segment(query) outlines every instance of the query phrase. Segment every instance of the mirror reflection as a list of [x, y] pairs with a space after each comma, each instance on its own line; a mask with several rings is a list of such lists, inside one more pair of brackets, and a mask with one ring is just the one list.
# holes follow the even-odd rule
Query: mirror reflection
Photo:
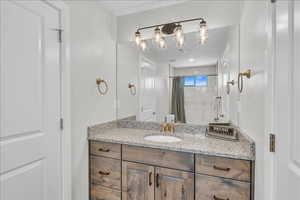
[[184, 45], [179, 48], [176, 42], [176, 38], [171, 36], [165, 37], [165, 47], [159, 48], [153, 37], [145, 41], [146, 47], [141, 48], [137, 47], [135, 41], [124, 43], [119, 43], [117, 47], [117, 85], [118, 119], [123, 119], [145, 121], [187, 123], [193, 124], [206, 125], [211, 122], [227, 122], [236, 118], [237, 112], [237, 107], [236, 102], [239, 96], [233, 80], [239, 71], [239, 26], [230, 26], [214, 29], [209, 29], [208, 32], [209, 37], [205, 44], [201, 44], [197, 32], [184, 33]]

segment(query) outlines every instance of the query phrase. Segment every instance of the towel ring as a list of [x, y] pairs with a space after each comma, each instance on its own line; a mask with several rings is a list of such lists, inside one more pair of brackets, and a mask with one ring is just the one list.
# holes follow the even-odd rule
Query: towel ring
[[128, 86], [128, 87], [130, 91], [131, 95], [135, 96], [136, 94], [136, 86], [133, 84], [129, 83]]
[[[106, 81], [100, 78], [97, 78], [96, 81], [98, 91], [101, 95], [105, 95], [108, 91], [108, 85]], [[100, 86], [102, 85], [100, 84], [103, 84], [105, 88], [104, 89], [103, 91]]]
[[235, 82], [233, 79], [232, 81], [228, 81], [226, 85], [226, 92], [229, 96], [230, 92], [230, 85], [234, 86]]
[[248, 78], [249, 80], [251, 77], [251, 70], [249, 69], [250, 70], [245, 71], [247, 72], [239, 73], [238, 78], [238, 88], [240, 93], [244, 92], [243, 91], [243, 86], [244, 88], [243, 82], [243, 78], [244, 76]]

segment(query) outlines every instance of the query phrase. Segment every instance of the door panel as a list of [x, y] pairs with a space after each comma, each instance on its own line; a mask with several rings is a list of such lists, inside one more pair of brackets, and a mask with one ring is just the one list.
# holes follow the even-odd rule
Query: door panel
[[122, 199], [125, 200], [154, 200], [154, 167], [141, 164], [134, 163], [122, 161], [122, 166]]
[[193, 173], [178, 171], [179, 170], [174, 170], [162, 168], [155, 168], [156, 176], [155, 200], [193, 200], [194, 198], [194, 177]]
[[4, 192], [1, 195], [1, 199], [6, 200], [39, 200], [45, 199], [44, 176], [43, 177], [44, 169], [44, 162], [41, 160], [30, 165], [23, 167], [17, 169], [0, 176], [1, 186], [1, 190]]
[[0, 126], [1, 124], [0, 141], [1, 162], [0, 169], [1, 200], [27, 199], [36, 200], [54, 199], [58, 200], [62, 198], [61, 171], [61, 138], [59, 126], [60, 112], [60, 45], [58, 42], [57, 31], [53, 30], [60, 28], [58, 11], [43, 1], [6, 1], [0, 1], [0, 18], [1, 22], [0, 43], [0, 55], [1, 59], [0, 68]]
[[300, 68], [300, 59], [299, 55], [300, 51], [300, 2], [296, 0], [280, 0], [275, 3], [276, 15], [276, 48], [274, 76], [275, 83], [274, 88], [274, 100], [275, 104], [274, 113], [274, 131], [276, 135], [276, 152], [275, 157], [276, 181], [274, 189], [275, 193], [274, 197], [278, 200], [283, 199], [300, 199], [300, 154], [300, 136], [299, 132], [300, 126], [300, 107], [299, 103], [300, 99]]
[[156, 68], [155, 64], [151, 61], [143, 57], [142, 57], [140, 62], [140, 86], [141, 84], [140, 91], [141, 89], [140, 96], [140, 105], [139, 120], [142, 121], [156, 121], [156, 90], [155, 86], [156, 76]]

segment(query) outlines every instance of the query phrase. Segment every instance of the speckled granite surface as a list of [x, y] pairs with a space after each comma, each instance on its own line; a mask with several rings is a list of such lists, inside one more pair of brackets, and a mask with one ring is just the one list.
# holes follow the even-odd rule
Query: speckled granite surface
[[[91, 140], [116, 143], [133, 145], [142, 147], [146, 147], [170, 150], [185, 152], [195, 153], [232, 158], [250, 160], [255, 160], [255, 145], [253, 141], [246, 137], [240, 137], [240, 141], [235, 142], [231, 141], [226, 141], [213, 138], [206, 137], [203, 131], [199, 131], [198, 134], [184, 133], [176, 132], [176, 136], [181, 138], [183, 140], [179, 142], [170, 143], [156, 142], [149, 141], [144, 139], [145, 136], [150, 135], [154, 135], [161, 134], [156, 128], [155, 130], [156, 125], [150, 124], [149, 126], [146, 126], [147, 130], [138, 128], [125, 128], [121, 126], [118, 122], [110, 122], [103, 124], [89, 127], [88, 132], [88, 139]], [[154, 129], [150, 129], [150, 127], [153, 125]]]

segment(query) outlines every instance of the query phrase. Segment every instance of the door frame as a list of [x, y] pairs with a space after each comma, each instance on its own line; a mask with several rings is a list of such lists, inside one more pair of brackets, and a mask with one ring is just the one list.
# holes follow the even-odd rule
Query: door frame
[[264, 146], [264, 194], [262, 195], [263, 199], [268, 200], [275, 200], [276, 180], [277, 180], [275, 170], [275, 152], [270, 152], [270, 134], [275, 134], [276, 132], [274, 128], [275, 102], [274, 103], [275, 97], [275, 81], [274, 77], [276, 76], [276, 30], [276, 2], [269, 1], [268, 4], [267, 34], [267, 44], [268, 44], [267, 48], [266, 61], [267, 65], [266, 69], [265, 80], [266, 85], [265, 88], [265, 123]]
[[66, 3], [61, 0], [55, 0], [57, 1], [49, 0], [40, 0], [49, 5], [58, 11], [60, 15], [60, 27], [63, 31], [62, 32], [62, 42], [60, 47], [61, 52], [60, 59], [60, 66], [61, 74], [60, 72], [61, 84], [60, 90], [61, 106], [61, 117], [63, 120], [63, 130], [61, 130], [61, 154], [62, 184], [62, 200], [71, 200], [71, 181], [72, 177], [71, 166], [71, 130], [70, 93], [70, 34], [70, 27], [69, 8]]

